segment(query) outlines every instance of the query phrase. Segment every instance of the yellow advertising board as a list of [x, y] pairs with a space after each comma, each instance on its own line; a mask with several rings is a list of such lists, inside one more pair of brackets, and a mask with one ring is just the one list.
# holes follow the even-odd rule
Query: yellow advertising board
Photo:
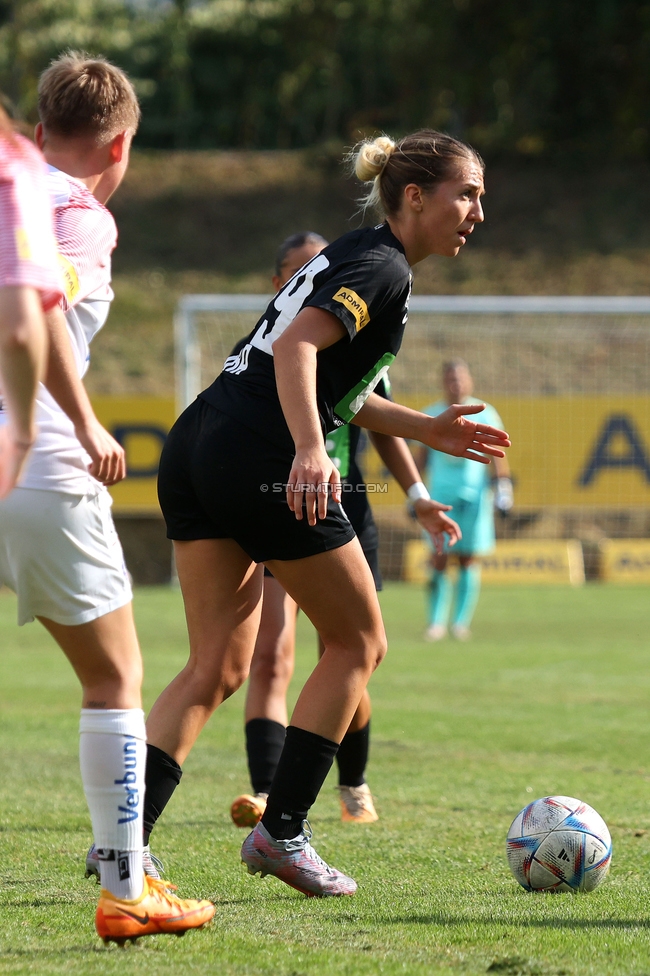
[[[490, 400], [499, 413], [512, 441], [508, 456], [515, 486], [515, 503], [519, 509], [536, 509], [548, 506], [618, 508], [650, 506], [650, 396], [584, 396], [550, 397], [496, 397]], [[375, 505], [401, 505], [404, 495], [386, 472], [375, 452], [369, 450], [363, 466], [367, 479], [382, 485], [389, 482], [386, 492], [378, 490], [373, 500]], [[409, 398], [406, 404], [420, 410], [435, 399]]]
[[606, 581], [615, 583], [646, 584], [650, 583], [650, 539], [608, 539], [601, 542], [601, 578]]
[[156, 486], [160, 454], [167, 435], [176, 417], [175, 398], [99, 396], [93, 398], [93, 406], [99, 420], [122, 445], [126, 453], [128, 474], [126, 479], [110, 489], [116, 513], [155, 514], [160, 512], [157, 497]]
[[[579, 540], [500, 540], [492, 554], [482, 559], [483, 572], [482, 581], [487, 584], [516, 585], [582, 585], [585, 580], [582, 547]], [[422, 540], [410, 540], [405, 544], [404, 561], [404, 577], [407, 581], [422, 584], [429, 578], [430, 549]]]

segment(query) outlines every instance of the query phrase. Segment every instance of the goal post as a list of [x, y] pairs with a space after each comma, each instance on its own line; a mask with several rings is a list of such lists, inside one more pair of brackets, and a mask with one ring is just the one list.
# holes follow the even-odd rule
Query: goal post
[[[441, 366], [447, 360], [459, 357], [467, 361], [475, 381], [475, 395], [495, 406], [514, 442], [509, 454], [515, 486], [515, 507], [510, 518], [497, 522], [500, 538], [580, 539], [588, 561], [606, 538], [650, 538], [650, 297], [604, 296], [413, 296], [402, 348], [390, 372], [395, 400], [419, 410], [440, 399]], [[178, 408], [183, 409], [219, 373], [234, 344], [254, 327], [272, 295], [183, 295], [176, 310], [175, 325]], [[366, 445], [361, 466], [375, 496], [371, 500], [378, 524], [391, 552], [383, 562], [389, 576], [401, 573], [404, 540], [417, 536], [417, 530], [406, 518], [402, 494], [370, 447]]]
[[[650, 316], [650, 297], [636, 296], [448, 296], [411, 296], [410, 315], [419, 314], [454, 316], [532, 316], [546, 315], [567, 316]], [[177, 306], [174, 319], [175, 335], [176, 392], [179, 410], [184, 409], [202, 389], [201, 371], [203, 362], [196, 320], [201, 314], [246, 313], [263, 313], [273, 295], [223, 293], [219, 294], [187, 294], [181, 297]]]

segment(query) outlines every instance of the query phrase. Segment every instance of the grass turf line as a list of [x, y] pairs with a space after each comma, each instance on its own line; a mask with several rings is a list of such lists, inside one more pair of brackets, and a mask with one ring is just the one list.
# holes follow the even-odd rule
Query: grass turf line
[[[276, 976], [431, 974], [642, 974], [650, 971], [650, 934], [647, 908], [650, 843], [647, 633], [647, 589], [592, 586], [579, 589], [484, 589], [471, 644], [424, 644], [422, 594], [406, 585], [391, 584], [382, 596], [390, 644], [389, 656], [372, 680], [373, 738], [369, 777], [381, 819], [375, 826], [341, 825], [332, 776], [311, 815], [318, 851], [359, 880], [359, 894], [352, 899], [308, 900], [273, 879], [248, 878], [237, 855], [245, 833], [230, 824], [227, 808], [236, 794], [248, 788], [243, 749], [241, 691], [208, 725], [186, 765], [184, 782], [154, 834], [153, 845], [182, 894], [213, 897], [218, 910], [211, 929], [184, 937], [150, 937], [123, 952], [103, 948], [91, 927], [98, 888], [83, 879], [83, 856], [91, 835], [77, 768], [78, 687], [64, 659], [38, 625], [16, 629], [14, 597], [0, 595], [0, 744], [3, 772], [0, 787], [0, 973], [56, 974], [169, 973], [272, 974]], [[527, 895], [510, 876], [504, 858], [504, 837], [510, 821], [526, 801], [548, 793], [574, 794], [593, 804], [609, 824], [614, 841], [614, 868], [602, 888], [588, 896]], [[163, 588], [137, 591], [136, 609], [145, 658], [146, 706], [185, 661], [186, 641], [180, 595]], [[300, 625], [296, 690], [315, 660], [313, 635], [303, 618]]]

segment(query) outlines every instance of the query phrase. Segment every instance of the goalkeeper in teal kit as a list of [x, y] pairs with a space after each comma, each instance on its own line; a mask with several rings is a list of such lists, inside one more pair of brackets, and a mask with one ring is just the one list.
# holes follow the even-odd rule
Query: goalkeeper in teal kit
[[[453, 507], [451, 514], [461, 528], [462, 538], [452, 550], [460, 563], [455, 590], [448, 568], [448, 555], [432, 553], [426, 638], [435, 642], [447, 636], [450, 619], [452, 637], [466, 641], [471, 635], [470, 626], [480, 593], [481, 577], [480, 557], [491, 553], [495, 543], [494, 510], [506, 516], [513, 506], [513, 493], [508, 464], [505, 458], [493, 459], [489, 466], [483, 466], [424, 447], [417, 460], [421, 471], [425, 472], [427, 487], [432, 497]], [[452, 403], [480, 403], [472, 397], [473, 383], [468, 364], [459, 358], [443, 364], [444, 398], [425, 409], [424, 413], [435, 416], [441, 413]], [[486, 424], [503, 427], [501, 420], [495, 409], [487, 403], [483, 416]]]

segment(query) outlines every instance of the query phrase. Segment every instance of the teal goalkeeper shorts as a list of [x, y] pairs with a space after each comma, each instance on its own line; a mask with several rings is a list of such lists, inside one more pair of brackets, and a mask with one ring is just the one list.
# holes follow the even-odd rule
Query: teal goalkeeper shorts
[[[459, 489], [460, 493], [438, 495], [433, 491], [433, 496], [438, 501], [452, 506], [452, 511], [447, 514], [458, 523], [462, 533], [462, 539], [450, 549], [445, 541], [445, 552], [452, 552], [457, 555], [469, 555], [484, 556], [492, 552], [495, 544], [493, 493], [489, 486], [479, 491], [472, 489]], [[431, 546], [430, 537], [425, 533], [425, 538]]]

